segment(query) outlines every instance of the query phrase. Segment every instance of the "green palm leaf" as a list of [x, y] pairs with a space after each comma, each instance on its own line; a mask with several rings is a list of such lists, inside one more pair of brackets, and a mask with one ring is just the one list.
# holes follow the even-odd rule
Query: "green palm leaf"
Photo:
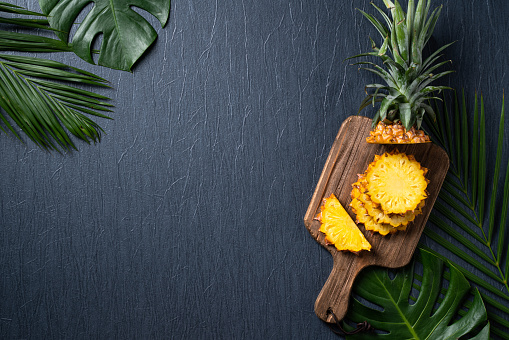
[[[38, 35], [13, 32], [5, 30], [0, 30], [0, 51], [42, 52], [51, 52], [72, 51], [72, 48], [66, 43], [60, 40]], [[22, 7], [10, 4], [4, 2], [0, 2], [0, 13], [10, 13], [16, 15], [29, 16], [29, 18], [13, 16], [9, 17], [0, 16], [0, 24], [12, 25], [34, 29], [56, 31], [48, 25], [50, 24], [44, 14], [26, 10]], [[36, 17], [35, 19], [30, 17]]]
[[[460, 101], [455, 95], [455, 103], [452, 115], [445, 109], [439, 117], [444, 117], [446, 129], [437, 127], [434, 122], [428, 120], [427, 124], [433, 127], [435, 142], [441, 144], [450, 156], [451, 166], [443, 187], [429, 220], [431, 224], [424, 231], [425, 235], [441, 249], [440, 253], [448, 257], [453, 254], [467, 265], [475, 268], [481, 275], [476, 275], [458, 264], [456, 265], [468, 279], [477, 285], [488, 306], [488, 316], [491, 323], [492, 334], [504, 339], [509, 339], [509, 287], [507, 282], [509, 273], [509, 246], [507, 240], [507, 215], [509, 208], [509, 162], [504, 159], [504, 98], [502, 105], [496, 150], [488, 150], [486, 146], [486, 132], [484, 98], [475, 96], [473, 113], [469, 114], [464, 94]], [[496, 152], [495, 164], [488, 164], [488, 152]], [[451, 119], [455, 122], [455, 133], [449, 128]], [[487, 169], [494, 169], [493, 174], [489, 174]], [[504, 302], [497, 302], [492, 296]], [[468, 234], [459, 233], [459, 229]]]
[[[346, 338], [351, 339], [374, 339], [378, 338], [397, 339], [456, 339], [467, 336], [471, 339], [489, 339], [489, 324], [485, 324], [487, 317], [486, 310], [478, 290], [473, 290], [473, 299], [464, 301], [472, 290], [468, 281], [454, 265], [448, 264], [449, 271], [445, 270], [445, 262], [429, 252], [421, 250], [410, 265], [396, 272], [395, 276], [391, 277], [390, 270], [379, 267], [375, 267], [362, 271], [354, 285], [354, 296], [346, 319], [355, 322], [367, 321], [376, 329], [387, 333], [360, 333]], [[417, 261], [422, 265], [422, 275], [419, 275]], [[373, 308], [373, 304], [379, 306], [382, 310]]]
[[6, 30], [0, 30], [0, 51], [9, 51], [32, 52], [65, 52], [72, 51], [71, 47], [59, 40], [35, 35], [4, 31]]
[[37, 16], [44, 17], [44, 14], [36, 12], [30, 11], [20, 6], [15, 5], [7, 2], [0, 1], [0, 12], [9, 13], [19, 14], [24, 15]]
[[[80, 57], [90, 63], [94, 63], [91, 54], [91, 49], [93, 41], [98, 35], [103, 34], [103, 39], [98, 60], [99, 65], [122, 70], [130, 70], [133, 65], [156, 39], [157, 34], [153, 27], [141, 16], [133, 10], [131, 6], [137, 7], [154, 15], [164, 28], [168, 19], [170, 10], [170, 0], [133, 0], [129, 2], [122, 0], [93, 0], [94, 6], [81, 23], [72, 40], [73, 51]], [[78, 15], [91, 1], [87, 0], [38, 0], [42, 10], [48, 16], [51, 26], [58, 30], [57, 34], [61, 40], [67, 43], [69, 39], [69, 33]]]
[[[76, 68], [71, 68], [61, 63], [44, 59], [0, 54], [0, 106], [31, 140], [44, 149], [67, 149], [76, 147], [63, 128], [64, 127], [74, 136], [89, 143], [99, 141], [102, 129], [83, 113], [91, 114], [105, 118], [109, 118], [100, 112], [110, 111], [111, 104], [104, 102], [107, 98], [89, 91], [81, 90], [67, 84], [89, 84], [97, 86], [107, 86], [106, 80], [98, 77]], [[4, 127], [0, 126], [3, 131], [10, 131], [19, 138], [18, 134], [5, 115], [0, 114]], [[46, 80], [44, 78], [56, 79], [58, 83]]]
[[[10, 132], [21, 140], [19, 133], [12, 125], [17, 125], [28, 137], [40, 147], [48, 150], [76, 148], [66, 130], [76, 137], [89, 143], [99, 141], [103, 130], [86, 115], [110, 118], [100, 112], [109, 112], [112, 105], [108, 102], [108, 98], [90, 91], [76, 88], [75, 85], [83, 84], [103, 87], [108, 86], [106, 80], [91, 73], [51, 60], [14, 55], [0, 54], [0, 129], [5, 132]], [[59, 40], [32, 34], [10, 32], [5, 30], [0, 30], [0, 51], [37, 52], [51, 52], [72, 51], [71, 47]], [[0, 13], [11, 13], [15, 15], [39, 17], [35, 19], [20, 17], [0, 18], [0, 24], [17, 25], [32, 29], [41, 29], [54, 31], [43, 14], [30, 11], [18, 6], [0, 2]]]

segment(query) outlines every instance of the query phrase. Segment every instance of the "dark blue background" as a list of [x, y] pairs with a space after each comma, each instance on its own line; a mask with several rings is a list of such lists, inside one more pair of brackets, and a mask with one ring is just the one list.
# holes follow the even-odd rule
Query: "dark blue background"
[[[312, 306], [333, 265], [329, 253], [314, 241], [303, 225], [303, 217], [330, 148], [343, 119], [356, 113], [364, 94], [364, 85], [377, 79], [342, 60], [370, 49], [368, 37], [378, 38], [377, 33], [355, 8], [375, 13], [368, 1], [278, 1], [222, 0], [210, 1], [174, 0], [168, 26], [163, 29], [151, 18], [160, 38], [130, 74], [87, 64], [72, 54], [57, 54], [51, 58], [97, 73], [111, 81], [114, 89], [98, 91], [113, 98], [116, 107], [112, 121], [98, 120], [106, 133], [101, 143], [91, 146], [78, 142], [79, 151], [63, 155], [41, 151], [29, 141], [24, 145], [11, 136], [0, 134], [0, 338], [166, 338], [199, 339], [331, 339], [336, 337], [315, 315]], [[436, 46], [457, 40], [445, 53], [456, 73], [444, 79], [443, 84], [464, 89], [471, 99], [475, 90], [484, 92], [489, 131], [497, 130], [503, 90], [509, 84], [507, 43], [509, 4], [506, 0], [466, 1], [443, 1], [444, 9], [431, 43]], [[37, 0], [27, 0], [14, 3], [38, 10]], [[496, 134], [488, 134], [489, 146], [496, 147]]]

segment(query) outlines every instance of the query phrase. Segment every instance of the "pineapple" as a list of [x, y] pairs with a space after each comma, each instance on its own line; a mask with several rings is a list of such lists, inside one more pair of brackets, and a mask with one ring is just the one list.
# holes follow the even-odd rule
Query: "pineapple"
[[424, 200], [420, 202], [416, 210], [412, 211], [408, 211], [404, 214], [388, 214], [381, 208], [379, 204], [374, 203], [371, 198], [367, 193], [367, 182], [364, 176], [360, 176], [363, 178], [353, 184], [352, 194], [352, 199], [357, 198], [367, 211], [368, 215], [374, 219], [376, 223], [389, 224], [394, 227], [398, 227], [402, 225], [406, 225], [413, 221], [417, 215], [422, 214], [422, 208], [425, 204]]
[[350, 204], [350, 206], [356, 215], [357, 217], [357, 222], [364, 224], [366, 230], [377, 232], [384, 236], [390, 233], [394, 233], [398, 231], [403, 231], [407, 229], [407, 225], [402, 225], [395, 227], [389, 224], [381, 223], [376, 222], [373, 217], [369, 215], [363, 204], [359, 199], [355, 198]]
[[369, 193], [372, 201], [379, 204], [384, 212], [391, 214], [404, 214], [410, 211], [414, 211], [427, 196], [426, 189], [428, 181], [425, 177], [428, 169], [421, 167], [420, 163], [416, 161], [414, 157], [396, 151], [392, 153], [386, 153], [375, 158], [366, 171], [367, 190]]
[[396, 151], [375, 156], [374, 161], [370, 163], [364, 174], [358, 175], [358, 181], [352, 184], [351, 199], [350, 207], [356, 215], [357, 222], [364, 224], [366, 230], [371, 230], [384, 235], [398, 231], [406, 230], [408, 224], [414, 220], [417, 215], [421, 214], [425, 203], [428, 180], [425, 177], [427, 169], [421, 166], [413, 156]]
[[380, 106], [373, 119], [372, 130], [366, 141], [370, 143], [395, 144], [421, 143], [430, 141], [429, 137], [420, 129], [425, 112], [436, 119], [433, 109], [426, 103], [430, 99], [435, 99], [433, 93], [450, 88], [443, 86], [428, 86], [431, 82], [452, 72], [448, 71], [434, 74], [435, 70], [450, 61], [436, 62], [441, 57], [440, 52], [452, 44], [446, 44], [438, 49], [423, 61], [422, 54], [424, 47], [430, 38], [441, 11], [441, 6], [435, 9], [428, 18], [431, 0], [418, 0], [416, 7], [413, 0], [408, 0], [406, 14], [398, 1], [382, 0], [391, 13], [392, 20], [378, 7], [372, 3], [375, 8], [383, 17], [386, 25], [374, 17], [364, 12], [360, 11], [376, 28], [384, 41], [379, 49], [373, 40], [371, 42], [373, 51], [354, 56], [347, 59], [370, 56], [380, 57], [386, 69], [371, 62], [359, 62], [355, 64], [373, 66], [364, 68], [382, 77], [386, 84], [368, 84], [365, 89], [372, 89], [374, 93], [369, 93], [361, 104], [359, 111], [376, 102], [380, 102]]
[[326, 241], [330, 244], [334, 244], [337, 250], [344, 251], [358, 252], [362, 250], [370, 250], [371, 246], [362, 233], [335, 196], [333, 193], [329, 198], [325, 199], [318, 218], [321, 223], [320, 231], [326, 235]]

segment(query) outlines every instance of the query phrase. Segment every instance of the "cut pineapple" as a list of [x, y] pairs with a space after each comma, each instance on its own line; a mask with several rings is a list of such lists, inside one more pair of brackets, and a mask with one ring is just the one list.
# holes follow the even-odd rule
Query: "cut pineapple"
[[397, 227], [393, 227], [392, 225], [383, 223], [377, 223], [368, 213], [366, 209], [360, 200], [355, 197], [350, 204], [351, 207], [355, 214], [356, 214], [358, 223], [364, 224], [365, 228], [372, 231], [377, 232], [384, 236], [390, 233], [394, 233], [398, 231], [403, 231], [407, 229], [407, 225], [401, 225]]
[[367, 231], [371, 230], [384, 235], [398, 231], [406, 230], [407, 225], [414, 220], [416, 216], [422, 213], [422, 209], [425, 205], [426, 191], [428, 180], [424, 177], [427, 172], [413, 157], [396, 151], [376, 156], [364, 174], [359, 174], [358, 179], [352, 186], [350, 206], [356, 215], [357, 223], [363, 223]]
[[396, 151], [392, 153], [386, 153], [375, 158], [366, 171], [367, 190], [372, 201], [380, 205], [383, 211], [387, 214], [405, 214], [409, 211], [413, 211], [417, 209], [420, 203], [427, 197], [426, 190], [428, 180], [424, 177], [428, 169], [421, 167], [420, 163], [416, 161], [414, 157]]
[[325, 199], [318, 218], [321, 223], [320, 231], [326, 235], [326, 241], [331, 244], [334, 244], [337, 250], [344, 251], [358, 252], [362, 250], [370, 250], [371, 246], [357, 226], [335, 196], [332, 193], [329, 198]]
[[391, 124], [387, 124], [381, 121], [377, 124], [376, 128], [370, 131], [370, 135], [366, 138], [367, 143], [376, 144], [406, 144], [427, 143], [431, 142], [429, 136], [425, 134], [423, 130], [416, 130], [414, 126], [407, 131], [401, 123], [402, 122], [396, 122]]
[[394, 227], [398, 227], [402, 225], [406, 225], [414, 220], [416, 216], [422, 213], [422, 209], [425, 205], [425, 201], [420, 202], [416, 210], [412, 211], [408, 211], [404, 214], [388, 214], [382, 210], [380, 205], [373, 202], [367, 193], [367, 182], [364, 176], [359, 176], [359, 181], [354, 183], [351, 194], [353, 198], [357, 198], [362, 203], [368, 214], [370, 216], [378, 223], [385, 224], [389, 224]]

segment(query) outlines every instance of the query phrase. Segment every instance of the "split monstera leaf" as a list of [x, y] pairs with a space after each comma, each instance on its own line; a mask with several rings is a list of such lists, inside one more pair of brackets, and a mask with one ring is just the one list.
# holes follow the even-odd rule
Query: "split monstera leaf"
[[[487, 313], [482, 299], [477, 289], [472, 290], [468, 281], [458, 269], [426, 251], [420, 249], [411, 264], [392, 275], [389, 269], [376, 267], [363, 271], [358, 277], [354, 286], [354, 296], [351, 307], [347, 315], [347, 320], [355, 322], [366, 321], [376, 329], [384, 332], [361, 333], [347, 337], [347, 339], [445, 339], [488, 339], [490, 334], [490, 326], [487, 322]], [[469, 305], [468, 311], [464, 310], [465, 304]], [[344, 328], [351, 329], [346, 322]]]
[[[93, 0], [93, 6], [79, 26], [71, 41], [73, 51], [81, 58], [93, 64], [92, 53], [93, 42], [99, 35], [103, 36], [97, 64], [111, 68], [129, 71], [135, 63], [155, 40], [157, 36], [155, 29], [141, 15], [134, 11], [133, 7], [146, 11], [156, 17], [163, 27], [166, 25], [170, 11], [170, 0], [132, 0], [128, 2], [124, 0]], [[48, 16], [50, 26], [57, 30], [56, 34], [62, 41], [67, 42], [70, 38], [70, 31], [80, 13], [91, 1], [87, 0], [38, 0], [44, 14]]]
[[[157, 18], [163, 27], [167, 24], [170, 10], [170, 0], [134, 0], [128, 3], [122, 0], [97, 0], [93, 1], [73, 0], [39, 0], [43, 13], [28, 10], [19, 6], [0, 1], [0, 14], [7, 13], [7, 16], [0, 16], [0, 51], [29, 52], [73, 52], [88, 62], [95, 63], [91, 55], [99, 53], [97, 61], [99, 65], [128, 72], [155, 40], [157, 36], [155, 29], [140, 15], [134, 9], [148, 12]], [[109, 87], [107, 80], [81, 69], [43, 58], [0, 54], [0, 130], [12, 134], [22, 141], [21, 132], [41, 148], [47, 150], [64, 150], [77, 149], [69, 133], [75, 137], [88, 143], [100, 141], [103, 129], [87, 116], [91, 115], [103, 118], [110, 118], [103, 113], [110, 112], [113, 105], [109, 103], [106, 96], [79, 88], [82, 84], [98, 87]], [[80, 14], [87, 11], [91, 2], [91, 8], [71, 38], [71, 30]], [[102, 36], [100, 51], [93, 50], [94, 41]], [[53, 32], [59, 39], [40, 35], [40, 32]], [[21, 33], [11, 30], [12, 26], [25, 28], [27, 33]]]

